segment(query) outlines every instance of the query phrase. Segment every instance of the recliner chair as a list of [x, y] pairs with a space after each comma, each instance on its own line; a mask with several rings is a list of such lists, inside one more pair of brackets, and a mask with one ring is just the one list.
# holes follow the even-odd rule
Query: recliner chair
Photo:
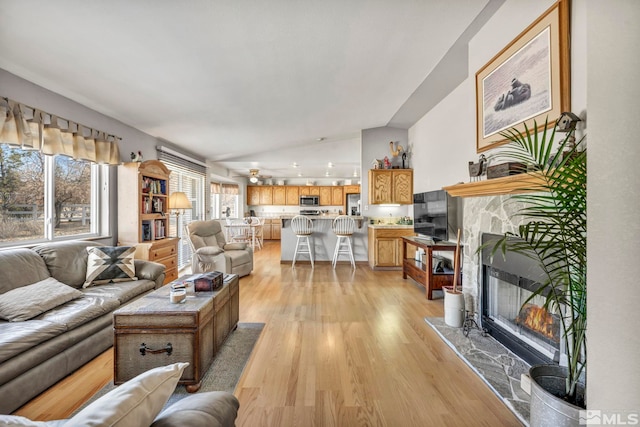
[[192, 273], [199, 273], [213, 271], [219, 271], [228, 274], [232, 273], [242, 277], [250, 274], [253, 268], [253, 249], [245, 243], [227, 243], [220, 223], [216, 220], [193, 221], [185, 226], [188, 240], [192, 250]]

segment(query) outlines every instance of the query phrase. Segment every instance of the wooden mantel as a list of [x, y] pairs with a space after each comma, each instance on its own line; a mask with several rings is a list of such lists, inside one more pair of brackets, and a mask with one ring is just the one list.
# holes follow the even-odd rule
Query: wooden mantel
[[472, 197], [491, 196], [532, 192], [539, 190], [544, 182], [540, 173], [527, 173], [504, 177], [466, 183], [461, 183], [449, 186], [443, 187], [451, 196], [462, 197]]

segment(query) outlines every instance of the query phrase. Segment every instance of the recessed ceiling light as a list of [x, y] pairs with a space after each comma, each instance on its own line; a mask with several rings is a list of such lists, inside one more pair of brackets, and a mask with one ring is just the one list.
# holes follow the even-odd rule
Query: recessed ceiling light
[[299, 166], [295, 161], [292, 165], [293, 168], [298, 168]]
[[358, 177], [358, 171], [356, 170], [354, 170], [353, 175], [353, 177]]
[[330, 175], [329, 171], [326, 171], [325, 176], [328, 176], [326, 177], [330, 176]]
[[333, 168], [334, 166], [335, 165], [331, 162], [329, 162], [328, 165], [329, 168]]
[[302, 172], [298, 173], [298, 175], [296, 176], [301, 177], [304, 175], [301, 173]]
[[324, 141], [325, 139], [325, 137], [321, 137], [317, 138], [317, 141]]

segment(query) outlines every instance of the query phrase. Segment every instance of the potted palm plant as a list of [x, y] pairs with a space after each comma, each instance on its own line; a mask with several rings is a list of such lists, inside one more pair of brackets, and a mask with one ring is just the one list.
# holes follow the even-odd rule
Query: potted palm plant
[[582, 139], [575, 145], [574, 129], [570, 129], [555, 151], [554, 140], [558, 131], [558, 123], [550, 130], [545, 122], [544, 131], [538, 132], [536, 122], [532, 130], [524, 126], [524, 133], [512, 128], [501, 134], [510, 141], [497, 156], [520, 163], [527, 173], [538, 175], [540, 186], [523, 185], [520, 193], [509, 197], [523, 203], [523, 207], [515, 213], [521, 221], [516, 233], [506, 233], [499, 239], [488, 244], [493, 253], [512, 251], [527, 255], [538, 262], [545, 274], [540, 287], [525, 303], [538, 295], [544, 298], [544, 307], [548, 310], [560, 314], [562, 335], [568, 366], [550, 365], [533, 366], [529, 372], [532, 380], [531, 403], [531, 425], [579, 425], [579, 410], [585, 408], [584, 382], [586, 362], [586, 329], [587, 325], [586, 284], [587, 271], [586, 258], [586, 234], [587, 154]]

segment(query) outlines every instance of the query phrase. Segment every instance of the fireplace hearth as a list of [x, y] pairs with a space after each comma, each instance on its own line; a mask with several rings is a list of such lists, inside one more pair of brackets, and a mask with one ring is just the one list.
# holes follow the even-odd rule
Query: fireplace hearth
[[[539, 287], [543, 277], [543, 272], [535, 261], [521, 254], [508, 252], [504, 258], [500, 252], [491, 257], [491, 248], [485, 248], [481, 254], [481, 277], [480, 286], [481, 320], [483, 329], [529, 364], [559, 363], [561, 351], [561, 318], [559, 313], [550, 312], [544, 307], [545, 297], [538, 295], [531, 297]], [[502, 237], [494, 234], [483, 233], [481, 240], [483, 244]]]

